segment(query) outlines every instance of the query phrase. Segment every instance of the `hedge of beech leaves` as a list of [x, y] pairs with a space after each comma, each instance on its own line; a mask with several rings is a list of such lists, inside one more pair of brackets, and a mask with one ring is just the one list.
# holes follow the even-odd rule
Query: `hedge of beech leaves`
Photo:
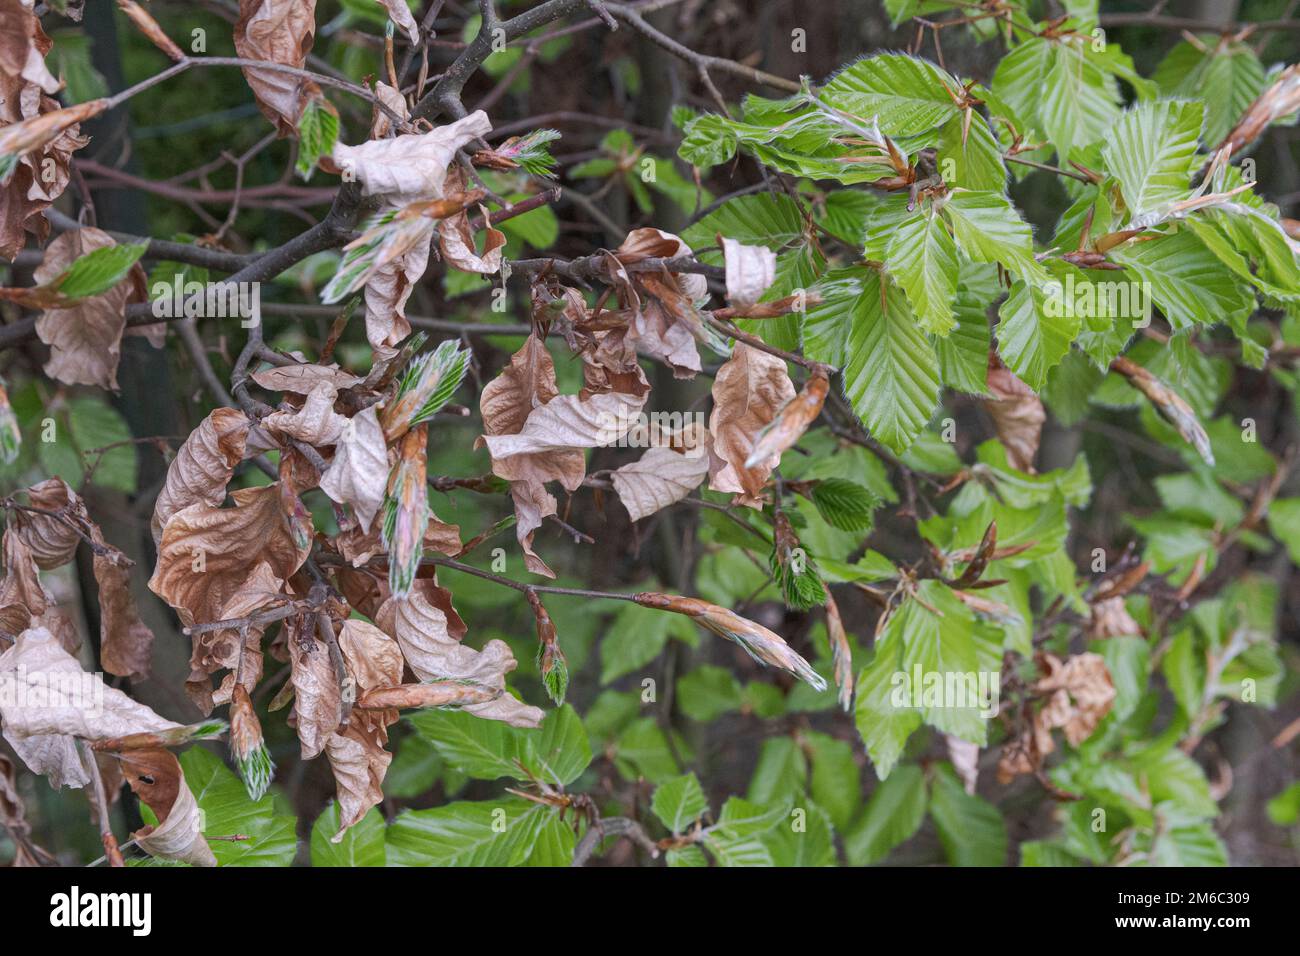
[[[1036, 20], [1031, 3], [886, 3], [897, 24], [923, 12], [914, 51], [865, 54], [823, 80], [789, 79], [683, 47], [642, 16], [646, 4], [555, 0], [506, 12], [483, 0], [472, 18], [402, 1], [240, 0], [230, 34], [197, 41], [166, 9], [116, 2], [144, 80], [109, 91], [76, 48], [79, 3], [0, 0], [0, 254], [13, 263], [3, 300], [4, 579], [0, 586], [0, 817], [13, 863], [51, 863], [26, 810], [37, 774], [74, 807], [84, 791], [109, 864], [280, 865], [309, 860], [348, 865], [651, 863], [655, 866], [872, 863], [917, 837], [953, 864], [1226, 864], [1220, 809], [1234, 782], [1213, 735], [1294, 687], [1276, 637], [1292, 560], [1300, 560], [1300, 497], [1287, 497], [1300, 327], [1300, 229], [1255, 189], [1255, 145], [1300, 110], [1300, 66], [1262, 63], [1246, 35], [1186, 35], [1146, 77], [1100, 28], [1095, 2], [1067, 2], [1068, 16]], [[232, 241], [240, 202], [259, 196], [249, 150], [222, 219], [196, 215], [198, 235], [128, 236], [97, 220], [82, 177], [113, 174], [84, 157], [90, 123], [191, 71], [218, 85], [242, 75], [269, 144], [292, 142], [283, 177], [309, 222], [283, 243]], [[645, 141], [618, 125], [562, 173], [553, 154], [561, 133], [462, 102], [466, 82], [483, 70], [505, 91], [521, 69], [543, 70], [565, 29], [639, 35], [685, 63], [708, 108], [675, 107], [672, 136]], [[133, 335], [190, 369], [209, 411], [176, 440], [131, 430], [108, 401]], [[576, 257], [550, 255], [566, 190], [594, 217], [617, 194], [640, 224]], [[149, 588], [171, 611], [142, 617], [147, 596], [92, 504], [124, 498], [148, 526]], [[1138, 470], [1103, 476], [1065, 436], [1096, 421], [1132, 445], [1155, 496], [1137, 496]], [[711, 724], [757, 736], [748, 787], [714, 784], [701, 745]], [[188, 644], [188, 670], [156, 710], [137, 698], [165, 641]], [[1268, 382], [1285, 407], [1266, 427], [1222, 403], [1241, 375]], [[305, 812], [285, 795], [298, 760], [328, 765], [334, 791]], [[1010, 190], [1029, 176], [1056, 183], [1050, 228], [1032, 230]], [[353, 33], [349, 73], [311, 53], [318, 28], [336, 14]], [[981, 80], [947, 69], [940, 34], [980, 45]], [[582, 552], [605, 534], [636, 573], [584, 570]], [[414, 291], [440, 289], [456, 322], [407, 315]], [[98, 584], [91, 629], [67, 600], [77, 576]], [[1264, 795], [1279, 826], [1297, 819], [1297, 785]], [[429, 67], [439, 15], [454, 22], [451, 63]], [[137, 456], [162, 452], [167, 468], [153, 488], [137, 482]], [[631, 559], [643, 546], [669, 549], [657, 571]], [[754, 91], [728, 101], [714, 83], [721, 76]], [[1021, 835], [1011, 847], [1003, 810], [1010, 794]], [[686, 227], [654, 227], [666, 204]]]

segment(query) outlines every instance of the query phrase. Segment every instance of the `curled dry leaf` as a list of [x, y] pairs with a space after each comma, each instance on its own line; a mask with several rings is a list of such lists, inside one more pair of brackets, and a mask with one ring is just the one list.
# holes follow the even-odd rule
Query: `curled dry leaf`
[[5, 530], [2, 541], [5, 576], [0, 583], [0, 627], [9, 639], [28, 629], [45, 613], [52, 602], [39, 580], [38, 569], [30, 548], [19, 531], [12, 526]]
[[744, 464], [745, 468], [756, 468], [773, 459], [779, 464], [780, 456], [794, 445], [820, 413], [828, 392], [829, 384], [825, 370], [819, 368], [810, 377], [798, 394], [783, 406], [769, 425], [762, 429]]
[[1063, 663], [1052, 654], [1042, 654], [1039, 663], [1047, 672], [1034, 686], [1038, 692], [1054, 692], [1043, 711], [1049, 726], [1063, 728], [1071, 745], [1077, 747], [1092, 734], [1098, 724], [1110, 710], [1116, 694], [1112, 679], [1103, 657], [1095, 652], [1071, 656]]
[[350, 724], [343, 733], [334, 733], [326, 744], [326, 752], [336, 784], [336, 792], [339, 805], [340, 829], [330, 838], [333, 843], [341, 842], [349, 828], [361, 820], [369, 810], [383, 801], [382, 785], [393, 756], [384, 749], [387, 742], [387, 731], [383, 725], [357, 720]]
[[700, 423], [693, 423], [676, 435], [667, 436], [642, 454], [641, 458], [613, 471], [610, 476], [615, 489], [633, 521], [637, 521], [687, 497], [706, 477], [709, 470], [708, 433]]
[[[302, 70], [314, 42], [316, 0], [240, 0], [239, 15], [234, 31], [234, 44], [237, 55], [242, 58], [263, 61]], [[256, 98], [259, 109], [275, 125], [281, 137], [295, 134], [299, 119], [308, 101], [323, 95], [315, 82], [302, 76], [280, 71], [243, 67], [243, 73]]]
[[963, 784], [966, 793], [974, 796], [978, 777], [978, 762], [980, 750], [979, 745], [950, 734], [944, 734], [944, 741], [952, 764]]
[[337, 640], [350, 677], [358, 695], [371, 689], [395, 685], [401, 682], [404, 664], [403, 655], [398, 643], [380, 628], [368, 622], [356, 618], [344, 621], [340, 628]]
[[408, 250], [377, 266], [365, 283], [364, 293], [367, 339], [376, 350], [393, 348], [410, 334], [412, 328], [405, 316], [405, 306], [414, 288], [426, 272], [434, 229], [432, 224], [421, 220], [419, 224], [419, 234]]
[[53, 786], [83, 787], [90, 780], [77, 752], [75, 738], [91, 741], [110, 739], [138, 733], [173, 730], [182, 726], [163, 717], [114, 688], [107, 686], [99, 676], [84, 671], [79, 661], [65, 650], [51, 631], [39, 626], [18, 634], [13, 646], [0, 655], [0, 685], [6, 686], [6, 694], [0, 694], [0, 721], [5, 739], [29, 768], [48, 777]]
[[1088, 636], [1093, 639], [1102, 639], [1125, 636], [1141, 636], [1142, 629], [1129, 613], [1122, 597], [1114, 597], [1093, 602], [1090, 606], [1090, 614], [1087, 630]]
[[181, 62], [186, 55], [162, 29], [150, 13], [133, 0], [117, 0], [117, 5], [148, 40], [175, 62]]
[[[105, 541], [99, 528], [90, 519], [84, 502], [62, 479], [55, 477], [27, 489], [28, 505], [36, 511], [17, 510], [13, 518], [13, 533], [22, 539], [37, 566], [47, 571], [70, 562], [83, 539], [89, 538], [94, 546], [93, 570], [99, 588], [100, 622], [100, 661], [105, 670], [119, 676], [148, 676], [154, 635], [141, 620], [130, 587], [132, 562]], [[24, 590], [12, 600], [3, 599], [0, 607], [15, 603], [24, 604], [38, 619], [44, 612], [44, 606], [37, 610], [32, 606], [44, 599], [39, 585], [20, 576], [13, 582]], [[16, 553], [14, 557], [20, 571], [24, 566], [22, 556]], [[29, 617], [17, 630], [24, 629], [32, 621]], [[8, 622], [17, 626], [19, 617]]]
[[1018, 470], [1028, 473], [1034, 473], [1033, 463], [1040, 443], [1042, 427], [1047, 417], [1040, 398], [1004, 364], [992, 349], [989, 354], [987, 377], [987, 386], [990, 394], [983, 403], [993, 420], [998, 439], [1006, 449], [1009, 463]]
[[169, 518], [178, 511], [191, 505], [200, 504], [216, 507], [224, 501], [227, 487], [235, 467], [244, 456], [250, 425], [243, 412], [233, 408], [217, 408], [206, 417], [181, 446], [169, 467], [164, 485], [156, 500], [151, 526], [156, 545], [161, 541], [163, 529]]
[[223, 620], [222, 611], [241, 590], [245, 589], [264, 561], [279, 582], [284, 582], [303, 564], [310, 547], [310, 516], [286, 514], [281, 498], [279, 483], [233, 491], [234, 508], [216, 508], [200, 502], [178, 511], [167, 520], [159, 546], [157, 565], [149, 587], [175, 609], [186, 625]]
[[834, 677], [838, 692], [838, 700], [843, 710], [847, 712], [851, 709], [854, 691], [854, 683], [851, 646], [840, 612], [829, 587], [823, 583], [826, 600], [827, 631], [834, 667]]
[[403, 206], [413, 202], [442, 198], [450, 164], [454, 161], [457, 151], [472, 141], [491, 132], [491, 122], [481, 109], [452, 123], [421, 134], [404, 135], [382, 140], [373, 140], [354, 146], [336, 144], [333, 155], [335, 162], [345, 171], [350, 170], [361, 184], [364, 196], [381, 196], [393, 206]]
[[7, 829], [14, 843], [15, 851], [11, 867], [28, 867], [57, 865], [57, 861], [44, 850], [31, 841], [30, 826], [25, 817], [25, 806], [17, 786], [15, 764], [5, 756], [0, 754], [0, 824]]
[[705, 341], [717, 348], [720, 342], [709, 331], [697, 304], [708, 297], [708, 285], [705, 276], [692, 273], [648, 272], [630, 272], [625, 266], [653, 258], [673, 258], [691, 255], [691, 248], [675, 235], [651, 228], [632, 230], [617, 251], [606, 258], [606, 271], [622, 306], [631, 316], [627, 334], [630, 343], [647, 355], [660, 359], [672, 367], [677, 378], [691, 378], [702, 369], [696, 342]]
[[43, 61], [52, 44], [42, 30], [39, 20], [33, 13], [33, 4], [24, 0], [0, 0], [0, 73], [7, 78], [13, 78], [49, 94], [58, 92], [60, 85], [58, 79], [51, 75]]
[[419, 41], [419, 28], [405, 0], [375, 0], [383, 6], [395, 25], [404, 32], [412, 45], [417, 45]]
[[265, 417], [261, 424], [271, 432], [290, 437], [314, 446], [323, 446], [335, 444], [347, 426], [348, 419], [333, 410], [338, 390], [330, 381], [319, 381], [311, 390], [300, 408], [277, 411]]
[[352, 506], [363, 533], [368, 533], [385, 495], [388, 470], [388, 454], [383, 432], [374, 406], [369, 406], [348, 420], [336, 442], [335, 456], [320, 483], [321, 490], [338, 504]]
[[450, 593], [429, 579], [418, 579], [410, 594], [403, 598], [390, 597], [377, 612], [375, 620], [385, 631], [395, 637], [412, 672], [422, 681], [456, 680], [467, 681], [500, 693], [489, 702], [467, 705], [464, 709], [478, 717], [503, 721], [517, 727], [537, 727], [544, 715], [540, 709], [523, 704], [505, 691], [505, 675], [518, 666], [507, 644], [499, 640], [490, 640], [480, 652], [461, 644], [466, 627], [452, 605]]
[[[483, 111], [476, 111], [451, 124], [423, 133], [373, 140], [354, 146], [338, 143], [332, 152], [335, 163], [347, 174], [360, 181], [364, 195], [383, 197], [381, 212], [418, 202], [443, 198], [449, 167], [461, 147], [491, 131], [491, 123]], [[403, 311], [413, 288], [426, 269], [434, 229], [432, 221], [422, 217], [416, 220], [422, 231], [403, 253], [375, 270], [365, 284], [367, 337], [374, 348], [392, 348], [412, 331]]]
[[[516, 533], [529, 571], [554, 578], [554, 574], [532, 549], [533, 534], [546, 516], [557, 513], [557, 501], [545, 488], [546, 481], [558, 480], [570, 493], [579, 487], [585, 475], [585, 460], [582, 451], [568, 450], [541, 454], [517, 454], [507, 458], [492, 457], [492, 472], [509, 482], [516, 516]], [[558, 395], [553, 361], [542, 339], [532, 333], [495, 379], [484, 388], [480, 396], [480, 407], [486, 435], [475, 443], [480, 448], [489, 436], [514, 435], [523, 428], [534, 408], [545, 405]]]
[[106, 671], [117, 676], [146, 677], [150, 674], [154, 636], [150, 628], [141, 620], [135, 598], [131, 590], [131, 563], [115, 550], [106, 554], [98, 553], [93, 556], [93, 570], [99, 590], [100, 624], [100, 663]]
[[1160, 415], [1176, 428], [1182, 438], [1190, 444], [1207, 464], [1213, 467], [1215, 462], [1209, 438], [1191, 406], [1179, 395], [1149, 371], [1121, 355], [1112, 361], [1110, 368], [1126, 378], [1130, 384], [1151, 401]]
[[[90, 538], [95, 551], [94, 564], [95, 580], [99, 585], [100, 626], [100, 662], [109, 673], [121, 676], [148, 675], [154, 635], [140, 618], [130, 586], [132, 561], [106, 541], [98, 526], [91, 521], [84, 501], [58, 476], [27, 488], [27, 498], [35, 511], [15, 511], [13, 518], [13, 534], [21, 537], [37, 566], [47, 571], [70, 562], [83, 538]], [[17, 598], [18, 604], [32, 605], [40, 592], [39, 585], [28, 582], [26, 596]], [[22, 566], [21, 555], [17, 555], [19, 571]], [[14, 603], [6, 600], [0, 607]]]
[[732, 610], [698, 599], [653, 592], [639, 592], [632, 598], [642, 606], [670, 611], [691, 617], [712, 632], [738, 644], [758, 662], [786, 671], [819, 691], [826, 689], [826, 682], [803, 657], [796, 652], [778, 635], [764, 627], [737, 614]]
[[168, 749], [133, 750], [121, 757], [123, 776], [136, 794], [151, 810], [159, 822], [155, 825], [149, 825], [131, 834], [137, 845], [152, 856], [184, 862], [194, 866], [215, 867], [217, 863], [202, 830], [202, 815], [176, 758]]
[[1077, 654], [1063, 662], [1053, 654], [1041, 653], [1035, 657], [1043, 676], [1032, 687], [1043, 699], [1035, 709], [1027, 704], [1022, 712], [1027, 718], [1026, 725], [1019, 736], [1005, 744], [998, 765], [998, 779], [1005, 784], [1023, 773], [1040, 773], [1043, 761], [1056, 748], [1050, 731], [1062, 727], [1070, 743], [1077, 747], [1090, 736], [1112, 707], [1116, 692], [1104, 659], [1096, 653]]
[[520, 430], [513, 434], [485, 435], [483, 440], [494, 459], [525, 455], [565, 452], [580, 448], [593, 448], [611, 445], [623, 437], [634, 425], [645, 402], [645, 396], [618, 392], [604, 392], [584, 399], [576, 395], [558, 395], [532, 411]]
[[324, 366], [316, 364], [303, 364], [299, 365], [277, 366], [252, 373], [250, 377], [260, 386], [268, 390], [292, 393], [307, 396], [322, 382], [327, 382], [337, 390], [341, 390], [359, 385], [364, 379], [340, 369], [336, 366]]
[[[189, 675], [186, 684], [187, 694], [198, 709], [206, 715], [216, 705], [232, 702], [234, 688], [239, 685], [251, 691], [261, 679], [264, 663], [260, 645], [264, 627], [251, 626], [242, 632], [236, 628], [216, 629], [199, 632], [193, 636]], [[221, 608], [217, 615], [217, 620], [229, 620], [245, 617], [282, 599], [283, 582], [266, 561], [257, 564], [238, 589]], [[214, 694], [210, 678], [224, 668], [230, 670]]]
[[[404, 120], [410, 116], [405, 98], [395, 88], [384, 82], [376, 82], [374, 89], [377, 99]], [[393, 121], [389, 114], [383, 110], [375, 107], [371, 130], [371, 140], [378, 140], [385, 139], [393, 128]]]
[[[486, 226], [486, 239], [481, 253], [477, 251], [474, 235], [467, 212], [461, 211], [442, 222], [438, 230], [440, 251], [445, 260], [462, 271], [485, 274], [493, 274], [501, 270], [503, 250], [506, 240], [504, 233], [490, 226]], [[480, 205], [480, 212], [485, 222], [489, 218], [486, 209]]]
[[[117, 391], [116, 373], [120, 356], [120, 345], [126, 322], [125, 308], [133, 293], [133, 279], [129, 276], [104, 293], [77, 301], [67, 308], [47, 309], [37, 318], [36, 331], [40, 340], [51, 347], [51, 355], [43, 370], [48, 376], [69, 385], [86, 384]], [[47, 247], [42, 263], [34, 271], [35, 280], [42, 285], [55, 279], [76, 259], [97, 249], [114, 246], [115, 242], [108, 234], [89, 226], [60, 234]]]
[[[679, 236], [654, 228], [640, 228], [631, 231], [615, 254], [618, 260], [626, 264], [633, 264], [651, 258], [664, 258], [668, 259], [690, 256], [693, 250]], [[703, 275], [684, 273], [679, 276], [681, 290], [693, 300], [700, 300], [708, 296], [707, 280]]]
[[89, 515], [84, 502], [62, 478], [54, 477], [39, 483], [26, 490], [29, 506], [44, 512], [54, 512], [60, 516], [27, 511], [15, 511], [12, 518], [13, 528], [27, 546], [38, 567], [45, 571], [57, 568], [71, 561], [83, 538], [77, 529], [91, 527]]
[[776, 254], [765, 246], [747, 245], [732, 239], [718, 236], [724, 253], [726, 290], [729, 303], [734, 308], [745, 308], [755, 305], [775, 280]]
[[342, 723], [344, 704], [340, 679], [328, 645], [318, 637], [316, 617], [312, 614], [300, 614], [288, 619], [287, 642], [291, 667], [291, 680], [294, 690], [294, 706], [290, 721], [297, 731], [301, 746], [301, 755], [304, 760], [318, 756]]
[[[347, 727], [329, 737], [325, 749], [336, 781], [341, 829], [331, 839], [339, 843], [348, 828], [361, 820], [369, 810], [383, 800], [382, 785], [391, 756], [384, 748], [387, 741], [387, 727], [399, 717], [395, 708], [352, 711], [352, 718]], [[402, 677], [403, 659], [397, 643], [378, 627], [360, 620], [347, 620], [339, 630], [338, 642], [348, 676], [348, 692], [361, 697], [379, 688], [399, 683]]]
[[795, 394], [784, 360], [737, 341], [731, 358], [717, 371], [712, 390], [714, 407], [709, 420], [709, 429], [713, 437], [713, 447], [723, 464], [711, 470], [709, 487], [717, 491], [738, 493], [734, 502], [756, 508], [762, 507], [761, 493], [773, 468], [779, 463], [779, 456], [769, 458], [753, 467], [746, 466], [757, 443], [760, 432], [775, 420], [778, 412], [794, 398]]
[[[50, 233], [50, 223], [42, 213], [62, 194], [70, 179], [70, 155], [90, 141], [79, 135], [79, 127], [71, 126], [37, 150], [22, 156], [6, 181], [0, 183], [0, 257], [11, 261], [25, 245], [29, 234], [43, 244]], [[32, 11], [32, 4], [19, 0], [0, 0], [0, 131], [28, 119], [60, 109], [59, 101], [52, 97], [61, 86], [43, 62], [52, 45]]]

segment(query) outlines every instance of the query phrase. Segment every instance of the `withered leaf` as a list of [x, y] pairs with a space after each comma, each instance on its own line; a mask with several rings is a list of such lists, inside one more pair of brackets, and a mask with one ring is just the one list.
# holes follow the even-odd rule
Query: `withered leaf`
[[[39, 511], [15, 511], [12, 518], [15, 531], [28, 547], [35, 562], [43, 570], [51, 570], [70, 562], [83, 539], [77, 528], [85, 530], [92, 525], [84, 502], [61, 477], [52, 477], [27, 489], [28, 504]], [[38, 512], [54, 512], [60, 516]]]
[[242, 411], [232, 408], [217, 408], [189, 435], [169, 467], [164, 486], [157, 498], [151, 523], [155, 544], [161, 541], [163, 528], [169, 518], [178, 511], [193, 504], [220, 505], [225, 499], [227, 486], [235, 466], [243, 459], [250, 426], [249, 421]]
[[326, 753], [335, 779], [339, 806], [340, 829], [330, 840], [335, 843], [341, 842], [347, 830], [361, 820], [369, 810], [383, 801], [382, 783], [393, 756], [383, 748], [387, 742], [387, 732], [383, 724], [370, 724], [360, 721], [353, 721], [342, 734], [335, 733], [328, 739]]
[[90, 780], [76, 750], [75, 738], [95, 741], [141, 733], [181, 728], [180, 724], [165, 719], [117, 689], [107, 686], [99, 676], [84, 671], [78, 660], [66, 651], [50, 631], [39, 626], [19, 634], [13, 646], [0, 655], [0, 677], [13, 691], [0, 696], [0, 720], [5, 738], [32, 771], [48, 776], [53, 786], [82, 787]]
[[47, 609], [51, 601], [40, 581], [36, 563], [29, 547], [19, 532], [12, 526], [5, 530], [2, 541], [5, 576], [0, 583], [0, 627], [10, 639], [29, 628]]
[[383, 6], [395, 25], [405, 33], [412, 44], [419, 44], [419, 29], [408, 5], [406, 0], [376, 0]]
[[[9, 177], [0, 184], [0, 257], [11, 261], [25, 245], [29, 235], [43, 244], [50, 233], [50, 223], [42, 214], [64, 191], [70, 179], [70, 155], [90, 141], [80, 135], [78, 126], [72, 126], [34, 152], [23, 154]], [[32, 5], [21, 0], [0, 0], [0, 129], [58, 110], [61, 105], [53, 96], [61, 86], [45, 65], [44, 58], [53, 46], [32, 11]]]
[[672, 438], [647, 449], [639, 459], [613, 471], [610, 477], [619, 496], [633, 521], [639, 520], [687, 497], [708, 475], [710, 460], [706, 444], [708, 436], [702, 425], [695, 423], [682, 431], [687, 433], [681, 440], [682, 448], [676, 448]]
[[727, 297], [732, 307], [743, 308], [755, 304], [775, 281], [776, 254], [765, 246], [747, 245], [732, 239], [720, 237], [724, 255]]
[[[544, 488], [546, 482], [557, 479], [570, 492], [579, 487], [585, 474], [585, 458], [580, 450], [570, 450], [552, 453], [517, 455], [503, 459], [492, 457], [492, 473], [510, 482], [517, 521], [516, 532], [529, 571], [554, 578], [554, 574], [532, 549], [533, 534], [547, 515], [556, 514], [557, 502]], [[542, 340], [535, 334], [529, 337], [498, 376], [482, 390], [480, 405], [486, 436], [513, 435], [521, 430], [534, 408], [553, 400], [558, 394], [553, 361]], [[480, 447], [487, 439], [480, 438], [475, 447]]]
[[[132, 282], [128, 276], [106, 292], [79, 301], [67, 308], [46, 309], [37, 320], [36, 330], [40, 340], [51, 347], [51, 355], [43, 370], [50, 377], [69, 385], [86, 384], [117, 391], [116, 373], [120, 355], [120, 343], [126, 324], [125, 307], [132, 294]], [[117, 245], [108, 234], [90, 226], [63, 233], [52, 241], [46, 249], [43, 261], [34, 271], [36, 282], [43, 284], [56, 278], [76, 259], [94, 250]]]
[[480, 109], [450, 124], [422, 133], [370, 141], [354, 146], [338, 143], [333, 152], [334, 161], [344, 170], [353, 172], [366, 196], [384, 196], [391, 204], [399, 206], [422, 200], [442, 198], [448, 169], [460, 148], [491, 131], [491, 124], [486, 114]]
[[214, 867], [218, 864], [202, 831], [202, 816], [176, 757], [167, 749], [131, 751], [122, 755], [123, 775], [134, 792], [153, 812], [158, 821], [158, 825], [149, 825], [131, 834], [137, 845], [152, 856], [185, 862], [195, 866]]
[[990, 395], [983, 403], [993, 420], [998, 439], [1006, 449], [1009, 463], [1018, 470], [1033, 474], [1033, 463], [1040, 443], [1042, 427], [1047, 417], [1040, 398], [1004, 364], [994, 351], [989, 352], [987, 384]]
[[100, 623], [100, 661], [105, 671], [118, 676], [146, 677], [150, 674], [154, 633], [141, 619], [131, 586], [130, 563], [123, 560], [118, 552], [93, 555], [93, 570], [99, 589]]
[[314, 385], [300, 408], [273, 412], [262, 420], [262, 425], [271, 431], [318, 447], [335, 444], [347, 426], [347, 419], [333, 410], [338, 390], [331, 382], [322, 380]]
[[278, 482], [266, 486], [236, 490], [231, 495], [236, 505], [231, 508], [217, 508], [201, 502], [179, 510], [166, 521], [160, 543], [156, 569], [149, 583], [151, 589], [172, 606], [186, 625], [222, 620], [221, 611], [244, 586], [260, 563], [265, 562], [278, 580], [285, 581], [303, 564], [310, 547], [310, 516], [286, 514]]
[[307, 395], [322, 381], [330, 383], [338, 390], [354, 387], [362, 382], [362, 378], [342, 370], [335, 366], [324, 366], [316, 364], [297, 364], [299, 365], [276, 366], [252, 373], [250, 377], [260, 386], [269, 390]]
[[388, 454], [383, 432], [378, 420], [375, 406], [368, 406], [348, 420], [337, 440], [334, 459], [320, 482], [320, 489], [338, 504], [352, 506], [363, 532], [369, 532], [373, 520], [383, 501], [388, 477]]
[[709, 422], [714, 449], [724, 464], [711, 472], [709, 486], [712, 490], [738, 493], [734, 502], [761, 509], [761, 493], [773, 468], [779, 463], [779, 455], [750, 468], [746, 466], [762, 430], [774, 421], [778, 413], [796, 394], [783, 360], [738, 341], [731, 357], [717, 372], [712, 390], [714, 405]]
[[295, 726], [300, 741], [302, 759], [310, 759], [319, 755], [342, 722], [343, 712], [342, 688], [329, 648], [317, 635], [317, 625], [314, 615], [302, 614], [289, 619], [287, 642], [291, 666], [291, 680], [295, 694], [291, 723]]
[[[314, 42], [316, 0], [240, 0], [239, 15], [234, 31], [234, 46], [238, 57], [302, 69]], [[275, 125], [280, 136], [294, 136], [301, 113], [309, 100], [322, 94], [313, 80], [285, 72], [243, 67], [243, 73], [256, 98], [259, 109]]]
[[505, 691], [505, 675], [518, 666], [507, 644], [499, 640], [490, 640], [481, 652], [461, 644], [466, 627], [452, 606], [450, 593], [429, 579], [417, 579], [411, 593], [404, 598], [390, 598], [377, 612], [376, 621], [385, 631], [395, 637], [412, 672], [423, 681], [448, 680], [467, 680], [502, 693], [490, 702], [465, 706], [466, 711], [482, 718], [498, 720], [520, 727], [537, 727], [543, 715], [540, 709], [523, 704]]

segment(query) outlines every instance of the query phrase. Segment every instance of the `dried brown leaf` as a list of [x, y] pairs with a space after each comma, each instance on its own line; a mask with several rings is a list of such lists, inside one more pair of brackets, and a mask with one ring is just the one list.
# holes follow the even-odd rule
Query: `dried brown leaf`
[[214, 867], [218, 864], [202, 831], [203, 817], [176, 758], [169, 750], [134, 750], [122, 756], [124, 777], [138, 797], [151, 809], [159, 822], [155, 825], [148, 825], [131, 834], [137, 845], [152, 856], [185, 862], [195, 866]]
[[303, 564], [311, 544], [310, 515], [286, 513], [279, 483], [233, 491], [234, 508], [216, 508], [202, 502], [182, 509], [168, 518], [160, 541], [157, 565], [149, 587], [176, 609], [185, 625], [222, 620], [221, 612], [247, 584], [260, 563], [265, 562], [279, 581], [286, 581]]
[[796, 396], [784, 360], [737, 341], [731, 358], [718, 370], [712, 390], [714, 408], [709, 421], [709, 429], [713, 437], [713, 448], [724, 464], [711, 471], [709, 488], [717, 491], [738, 493], [734, 502], [761, 509], [761, 494], [773, 468], [779, 464], [779, 455], [750, 468], [745, 466], [757, 444], [760, 432], [775, 420], [778, 412]]
[[151, 527], [156, 544], [161, 541], [163, 528], [169, 518], [179, 510], [195, 504], [204, 504], [214, 507], [219, 506], [226, 498], [226, 488], [235, 467], [244, 457], [250, 426], [247, 418], [242, 411], [232, 408], [217, 408], [189, 435], [169, 467], [164, 486], [156, 500]]
[[745, 308], [758, 302], [775, 280], [776, 254], [765, 246], [749, 245], [724, 237], [719, 237], [724, 254], [727, 297], [732, 308]]
[[1033, 462], [1039, 446], [1042, 427], [1046, 419], [1046, 414], [1040, 398], [1009, 369], [1005, 366], [995, 352], [990, 350], [987, 377], [987, 386], [991, 397], [984, 399], [984, 405], [993, 420], [998, 439], [1006, 449], [1009, 463], [1017, 469], [1030, 474], [1034, 473]]
[[489, 702], [465, 706], [467, 712], [486, 719], [501, 720], [514, 726], [537, 727], [543, 715], [541, 710], [522, 703], [505, 691], [505, 675], [518, 666], [508, 646], [501, 640], [490, 640], [480, 652], [462, 644], [465, 627], [451, 603], [451, 594], [429, 579], [418, 579], [410, 594], [403, 598], [390, 598], [378, 611], [375, 621], [388, 633], [395, 637], [412, 672], [422, 681], [465, 680], [501, 693]]
[[641, 458], [613, 471], [610, 477], [619, 496], [633, 521], [637, 521], [687, 497], [707, 477], [710, 461], [707, 445], [707, 433], [701, 424], [695, 423], [682, 431], [689, 434], [682, 440], [683, 448], [674, 447], [675, 436], [667, 436], [642, 454]]
[[374, 406], [369, 406], [347, 420], [337, 440], [334, 458], [320, 483], [321, 490], [338, 504], [352, 506], [363, 532], [368, 532], [384, 498], [388, 474], [388, 454], [383, 432]]
[[[238, 57], [302, 69], [314, 42], [316, 0], [240, 0], [239, 15], [234, 31], [234, 46]], [[280, 71], [243, 67], [243, 73], [256, 98], [259, 109], [275, 125], [280, 136], [295, 136], [298, 121], [308, 101], [322, 94], [315, 82], [305, 77]]]
[[[35, 772], [48, 776], [53, 786], [83, 787], [90, 779], [77, 753], [75, 738], [93, 741], [121, 737], [137, 733], [173, 730], [182, 726], [164, 718], [117, 689], [107, 686], [98, 675], [88, 673], [49, 630], [38, 627], [22, 632], [11, 647], [0, 655], [0, 683], [7, 685], [7, 692], [0, 696], [0, 715], [4, 736], [21, 759]], [[40, 706], [30, 705], [39, 699]]]
[[[81, 300], [67, 308], [49, 309], [42, 312], [36, 323], [37, 336], [52, 349], [44, 370], [50, 377], [69, 385], [87, 384], [117, 391], [116, 373], [120, 355], [120, 344], [125, 326], [125, 307], [132, 294], [132, 283], [129, 277], [102, 294]], [[60, 234], [46, 248], [43, 261], [34, 271], [35, 280], [42, 285], [55, 279], [76, 259], [94, 250], [115, 245], [115, 241], [106, 233], [90, 226]]]

